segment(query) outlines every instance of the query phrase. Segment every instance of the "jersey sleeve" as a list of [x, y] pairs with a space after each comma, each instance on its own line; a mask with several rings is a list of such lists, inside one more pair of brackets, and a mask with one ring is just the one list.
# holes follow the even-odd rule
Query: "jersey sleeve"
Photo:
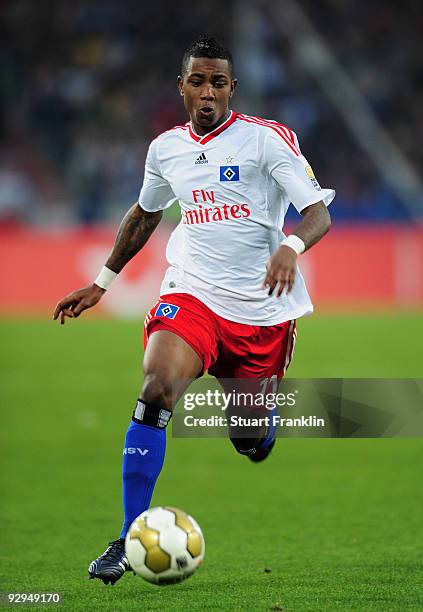
[[331, 189], [322, 189], [319, 184], [308, 161], [301, 153], [296, 135], [290, 131], [291, 139], [286, 133], [280, 134], [273, 131], [267, 134], [264, 147], [265, 164], [271, 176], [286, 193], [289, 200], [299, 212], [311, 204], [322, 201], [328, 206], [335, 197], [335, 191]]
[[150, 145], [146, 158], [144, 178], [138, 201], [141, 208], [149, 212], [156, 212], [170, 207], [176, 199], [171, 187], [168, 182], [161, 174], [159, 161], [157, 155], [157, 140], [154, 140]]

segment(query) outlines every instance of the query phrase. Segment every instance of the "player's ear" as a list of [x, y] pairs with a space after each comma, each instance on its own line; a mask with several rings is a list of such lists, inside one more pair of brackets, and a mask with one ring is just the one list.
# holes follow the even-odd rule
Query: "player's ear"
[[229, 97], [232, 97], [236, 88], [238, 81], [238, 79], [232, 79], [231, 82], [231, 88], [230, 92]]
[[177, 85], [179, 92], [181, 96], [184, 96], [183, 79], [183, 78], [180, 74], [177, 78]]

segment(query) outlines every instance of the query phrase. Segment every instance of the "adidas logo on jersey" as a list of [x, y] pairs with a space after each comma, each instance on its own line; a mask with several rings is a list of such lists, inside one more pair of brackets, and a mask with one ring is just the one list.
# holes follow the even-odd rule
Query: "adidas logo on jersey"
[[208, 162], [207, 158], [206, 157], [204, 152], [197, 157], [197, 158], [195, 162], [195, 165], [203, 164], [207, 164]]

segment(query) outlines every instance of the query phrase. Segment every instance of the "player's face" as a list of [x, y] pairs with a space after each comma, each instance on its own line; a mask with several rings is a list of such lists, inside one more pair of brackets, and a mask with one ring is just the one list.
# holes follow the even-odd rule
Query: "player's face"
[[198, 58], [191, 57], [183, 77], [178, 76], [178, 87], [181, 95], [184, 99], [185, 108], [189, 114], [195, 130], [200, 135], [209, 132], [225, 120], [229, 114], [228, 104], [236, 85], [236, 79], [233, 79], [228, 61], [224, 59]]

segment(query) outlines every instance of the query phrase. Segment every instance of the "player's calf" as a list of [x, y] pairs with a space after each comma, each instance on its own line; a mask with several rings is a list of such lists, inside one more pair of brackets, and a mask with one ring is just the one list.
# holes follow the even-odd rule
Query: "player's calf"
[[123, 489], [124, 521], [120, 536], [124, 538], [133, 520], [149, 507], [155, 484], [163, 466], [166, 447], [166, 428], [172, 415], [171, 411], [157, 404], [149, 403], [139, 399], [136, 405], [131, 422], [126, 435], [123, 456], [122, 479]]
[[144, 382], [141, 393], [142, 401], [149, 405], [156, 406], [172, 410], [175, 402], [176, 386], [175, 382], [172, 380], [167, 378], [164, 373], [160, 372], [145, 373]]

